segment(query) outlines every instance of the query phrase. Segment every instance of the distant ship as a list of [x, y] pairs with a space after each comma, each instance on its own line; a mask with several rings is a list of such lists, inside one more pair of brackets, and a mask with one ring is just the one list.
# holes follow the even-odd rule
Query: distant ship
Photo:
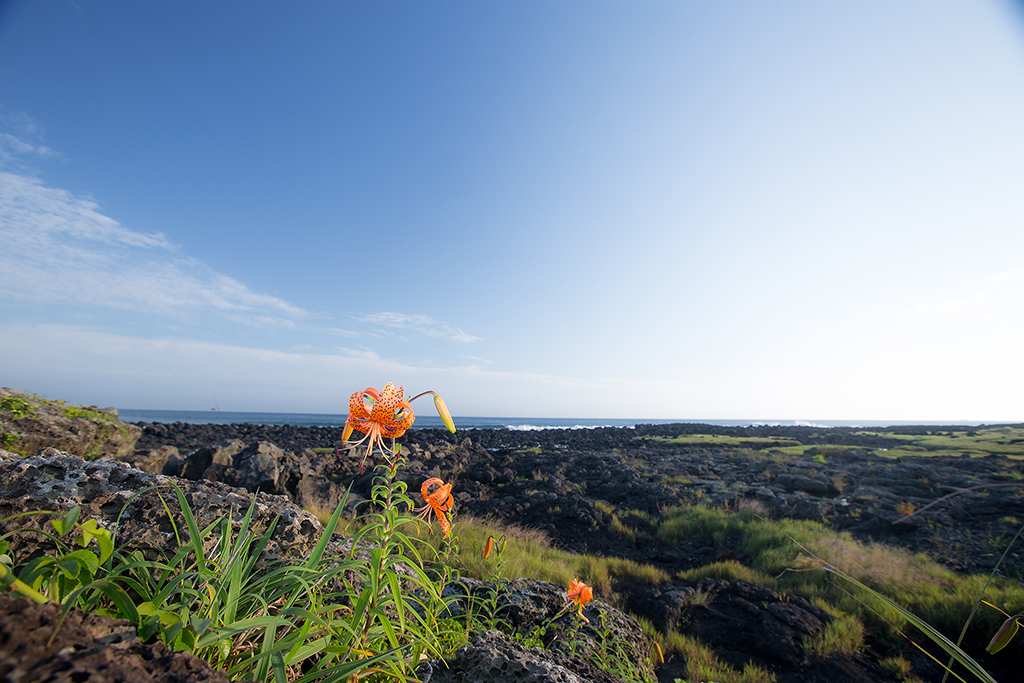
[[211, 411], [220, 411], [219, 405], [216, 398], [215, 399], [215, 407], [211, 408]]

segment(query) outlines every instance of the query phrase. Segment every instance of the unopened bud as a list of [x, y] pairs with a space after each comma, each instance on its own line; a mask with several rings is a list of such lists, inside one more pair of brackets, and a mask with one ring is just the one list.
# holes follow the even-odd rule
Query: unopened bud
[[1012, 639], [1016, 633], [1017, 629], [1017, 618], [1024, 615], [1017, 615], [1006, 620], [994, 636], [986, 648], [987, 653], [993, 654], [1004, 648]]
[[456, 428], [452, 417], [446, 406], [444, 401], [440, 395], [434, 393], [434, 401], [435, 407], [445, 426], [451, 433], [456, 433]]

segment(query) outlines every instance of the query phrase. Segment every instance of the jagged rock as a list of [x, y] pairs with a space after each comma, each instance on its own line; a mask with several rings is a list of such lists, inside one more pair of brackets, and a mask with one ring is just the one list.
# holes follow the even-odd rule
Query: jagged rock
[[155, 474], [168, 474], [176, 477], [181, 471], [181, 459], [178, 449], [174, 446], [165, 445], [157, 449], [152, 449], [148, 451], [137, 451], [131, 455], [121, 459], [121, 461], [136, 469]]
[[[669, 575], [728, 558], [745, 563], [741, 538], [730, 535], [718, 538], [697, 534], [665, 548], [648, 520], [675, 506], [694, 504], [724, 507], [729, 510], [765, 510], [776, 516], [815, 520], [862, 540], [913, 546], [960, 571], [990, 571], [1000, 556], [989, 547], [996, 534], [1011, 539], [1024, 515], [1020, 462], [1003, 457], [955, 458], [940, 456], [892, 459], [863, 450], [898, 446], [904, 442], [894, 436], [860, 434], [861, 430], [794, 427], [722, 427], [706, 425], [642, 425], [632, 429], [518, 431], [476, 430], [470, 443], [440, 430], [410, 430], [401, 440], [409, 461], [400, 475], [415, 500], [422, 479], [434, 475], [454, 484], [456, 513], [496, 519], [543, 531], [562, 550], [626, 558], [655, 565]], [[141, 450], [172, 444], [185, 454], [206, 445], [237, 438], [250, 445], [265, 441], [278, 445], [284, 454], [278, 462], [278, 485], [297, 501], [335, 493], [351, 483], [354, 495], [369, 496], [374, 463], [368, 460], [365, 475], [359, 476], [361, 453], [311, 454], [303, 449], [334, 446], [343, 429], [260, 425], [146, 425]], [[793, 665], [796, 656], [787, 643], [805, 640], [806, 636], [779, 637], [770, 665], [781, 683], [819, 681], [842, 683], [883, 678], [857, 658], [812, 659], [809, 664]], [[846, 448], [810, 448], [802, 454], [775, 451], [751, 439], [743, 453], [731, 446], [712, 447], [649, 441], [642, 437], [717, 434], [738, 437], [789, 437], [804, 444], [840, 444]], [[735, 666], [765, 658], [739, 654], [723, 641], [714, 651]], [[758, 609], [757, 625], [775, 638], [780, 615]], [[638, 581], [624, 577], [615, 580], [616, 591], [630, 601]], [[675, 613], [674, 630], [683, 632], [698, 609]], [[1002, 568], [1019, 574], [1024, 561], [1012, 550]], [[654, 621], [660, 608], [652, 600], [648, 608], [628, 608]], [[897, 504], [911, 502], [919, 512], [912, 519], [896, 512]], [[306, 457], [313, 475], [306, 474], [297, 452]], [[678, 581], [657, 590], [679, 592]], [[738, 615], [739, 603], [722, 602]], [[680, 603], [677, 595], [670, 600], [669, 613]], [[752, 641], [762, 638], [759, 631], [743, 636]], [[922, 514], [921, 510], [935, 500], [943, 501]], [[994, 484], [998, 487], [964, 492], [975, 487]], [[940, 496], [962, 491], [948, 501]]]
[[211, 467], [218, 465], [225, 468], [233, 465], [233, 457], [245, 449], [246, 444], [240, 440], [235, 439], [230, 441], [220, 443], [216, 445], [199, 449], [187, 457], [183, 462], [180, 473], [175, 475], [186, 479], [197, 480], [208, 478], [212, 480], [217, 480], [216, 476], [207, 477]]
[[[51, 449], [46, 449], [37, 456], [22, 457], [0, 450], [0, 519], [25, 511], [50, 510], [63, 514], [76, 505], [82, 506], [82, 519], [95, 518], [101, 527], [114, 531], [118, 545], [139, 549], [151, 560], [188, 542], [188, 531], [172, 485], [180, 487], [200, 529], [229, 514], [236, 529], [253, 499], [248, 493], [217, 482], [191, 482], [143, 472], [114, 461], [88, 461]], [[322, 533], [322, 527], [314, 516], [297, 508], [285, 497], [260, 494], [256, 499], [252, 528], [258, 533], [265, 531], [272, 520], [281, 516], [262, 557], [266, 562], [279, 557], [301, 559], [309, 555]], [[19, 561], [53, 549], [53, 543], [40, 534], [14, 534], [11, 547]], [[51, 516], [30, 515], [0, 524], [0, 533], [28, 528], [45, 529]], [[165, 501], [173, 517], [173, 525], [164, 508]], [[216, 538], [208, 538], [206, 542], [212, 548]]]
[[[217, 481], [252, 492], [262, 492], [289, 497], [294, 503], [302, 508], [330, 514], [346, 496], [346, 487], [333, 481], [331, 475], [345, 466], [332, 454], [319, 454], [307, 449], [298, 454], [283, 450], [271, 442], [263, 441], [248, 445], [239, 439], [219, 443], [215, 447], [200, 448], [184, 459], [180, 472], [181, 477], [193, 480]], [[349, 497], [350, 506], [364, 497], [356, 494]], [[164, 470], [164, 474], [174, 474], [169, 465]], [[366, 479], [372, 479], [372, 474], [368, 474]]]
[[[115, 531], [118, 548], [142, 551], [148, 558], [168, 554], [188, 539], [188, 531], [179, 511], [172, 483], [181, 488], [201, 529], [227, 513], [237, 521], [248, 508], [250, 495], [219, 482], [192, 482], [139, 471], [115, 461], [87, 461], [47, 448], [37, 456], [21, 457], [0, 450], [0, 519], [30, 510], [47, 509], [62, 513], [76, 505], [82, 506], [82, 519], [94, 518], [104, 527]], [[434, 681], [513, 681], [610, 683], [616, 679], [585, 660], [602, 650], [602, 633], [612, 634], [619, 658], [632, 664], [646, 659], [648, 644], [638, 625], [629, 617], [604, 603], [592, 602], [584, 611], [592, 624], [582, 624], [576, 615], [567, 611], [565, 588], [538, 581], [519, 579], [499, 584], [497, 606], [501, 618], [513, 632], [528, 633], [545, 624], [545, 643], [555, 651], [527, 649], [495, 633], [481, 636], [447, 663], [433, 662]], [[36, 606], [26, 600], [0, 594], [0, 672], [19, 681], [17, 672], [41, 672], [53, 681], [225, 681], [192, 655], [173, 654], [160, 644], [140, 644], [128, 622], [73, 611], [51, 648], [45, 645], [59, 616], [59, 605]], [[259, 533], [276, 514], [282, 518], [263, 558], [290, 557], [305, 558], [323, 531], [311, 514], [299, 511], [283, 497], [258, 494], [253, 526]], [[37, 533], [13, 533], [11, 551], [19, 564], [36, 555], [54, 550], [52, 542]], [[19, 529], [44, 529], [52, 517], [31, 515], [0, 526], [0, 535]], [[487, 591], [495, 585], [467, 580], [462, 593]], [[159, 494], [161, 487], [181, 538], [179, 544]], [[247, 459], [257, 458], [268, 450], [256, 448]], [[339, 544], [334, 551], [345, 555], [351, 546]]]
[[55, 603], [39, 605], [8, 593], [0, 593], [0, 680], [14, 683], [36, 681], [52, 683], [228, 683], [229, 678], [211, 667], [207, 662], [187, 652], [174, 652], [158, 641], [151, 644], [142, 643], [128, 621], [84, 612], [77, 608], [71, 608], [52, 641], [57, 622], [61, 619], [62, 606]]
[[[87, 459], [123, 457], [132, 453], [143, 431], [137, 425], [119, 422], [117, 409], [71, 406], [59, 401], [51, 401], [8, 388], [1, 388], [0, 399], [8, 408], [0, 411], [0, 433], [5, 437], [0, 446], [24, 455], [33, 455], [43, 448], [52, 447]], [[26, 406], [24, 411], [17, 406]]]
[[526, 578], [520, 578], [494, 583], [462, 578], [459, 582], [459, 591], [486, 605], [493, 592], [496, 611], [494, 616], [508, 633], [525, 636], [540, 629], [546, 631], [543, 640], [546, 647], [567, 653], [571, 650], [582, 657], [594, 655], [602, 651], [602, 632], [614, 633], [614, 645], [620, 649], [620, 656], [630, 663], [644, 662], [649, 655], [651, 645], [634, 618], [605, 603], [595, 600], [584, 608], [583, 615], [589, 622], [581, 620], [574, 610], [567, 610], [567, 588], [550, 583]]
[[455, 656], [445, 661], [432, 661], [420, 666], [418, 673], [424, 683], [621, 683], [621, 680], [602, 670], [585, 660], [566, 656], [537, 648], [528, 649], [510, 639], [500, 632], [490, 631], [472, 637], [472, 644], [457, 650]]
[[830, 497], [838, 495], [839, 491], [831, 481], [823, 475], [817, 475], [812, 478], [801, 474], [781, 474], [776, 478], [776, 482], [791, 491], [802, 491], [815, 496], [824, 497]]

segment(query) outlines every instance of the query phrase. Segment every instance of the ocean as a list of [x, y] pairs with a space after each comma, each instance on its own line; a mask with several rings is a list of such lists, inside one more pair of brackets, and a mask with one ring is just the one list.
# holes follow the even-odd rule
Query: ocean
[[[698, 423], [722, 426], [751, 426], [755, 425], [833, 427], [879, 427], [903, 425], [948, 425], [977, 426], [979, 422], [961, 421], [932, 422], [928, 421], [786, 420], [713, 420], [685, 419], [618, 419], [487, 417], [456, 417], [454, 419], [457, 429], [509, 429], [513, 430], [580, 429], [603, 427], [633, 427], [638, 424]], [[343, 426], [347, 416], [343, 414], [271, 413], [257, 412], [144, 410], [134, 409], [120, 409], [120, 420], [127, 422], [146, 422], [208, 424], [243, 424], [314, 426]], [[425, 412], [416, 416], [415, 428], [444, 428], [438, 415]]]

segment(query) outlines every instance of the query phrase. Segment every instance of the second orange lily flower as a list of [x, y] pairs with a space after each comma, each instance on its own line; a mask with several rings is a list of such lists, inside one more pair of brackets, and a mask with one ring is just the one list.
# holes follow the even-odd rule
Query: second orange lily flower
[[[451, 524], [446, 515], [453, 507], [454, 500], [451, 494], [452, 484], [446, 484], [440, 479], [435, 477], [426, 480], [421, 487], [421, 495], [426, 504], [421, 510], [423, 518], [427, 519], [431, 511], [435, 514], [445, 535], [450, 536]], [[429, 488], [434, 485], [438, 485], [437, 489], [431, 493]]]
[[593, 599], [593, 589], [581, 581], [573, 579], [570, 583], [566, 599], [574, 601], [579, 615], [587, 624], [590, 620], [583, 616], [583, 607]]

